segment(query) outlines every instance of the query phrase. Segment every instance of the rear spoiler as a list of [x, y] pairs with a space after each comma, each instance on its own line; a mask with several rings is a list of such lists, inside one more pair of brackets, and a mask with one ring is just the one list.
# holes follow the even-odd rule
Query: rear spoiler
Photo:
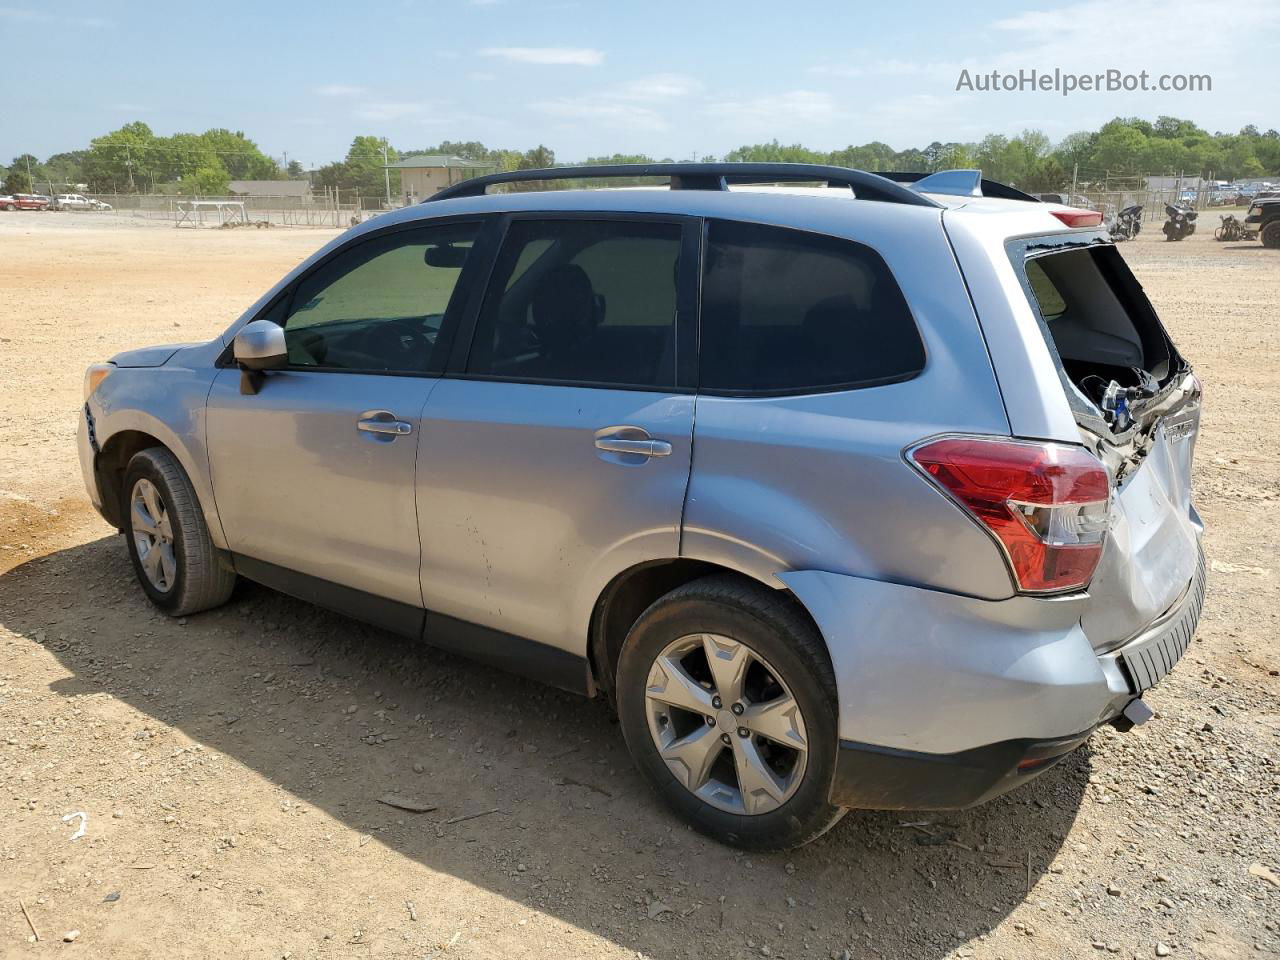
[[923, 194], [928, 193], [959, 196], [990, 197], [1040, 203], [1037, 198], [1002, 183], [983, 178], [980, 169], [955, 169], [929, 174], [917, 172], [875, 172], [879, 176], [903, 184], [909, 184], [912, 191]]

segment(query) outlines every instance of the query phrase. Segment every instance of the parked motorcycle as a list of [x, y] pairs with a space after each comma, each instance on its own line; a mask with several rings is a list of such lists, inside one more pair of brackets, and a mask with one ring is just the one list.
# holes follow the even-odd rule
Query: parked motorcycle
[[1163, 226], [1163, 232], [1167, 241], [1179, 241], [1195, 232], [1197, 212], [1186, 205], [1165, 204], [1165, 208], [1168, 218]]
[[1141, 216], [1143, 205], [1136, 204], [1121, 209], [1110, 228], [1110, 235], [1115, 242], [1135, 239], [1141, 230]]

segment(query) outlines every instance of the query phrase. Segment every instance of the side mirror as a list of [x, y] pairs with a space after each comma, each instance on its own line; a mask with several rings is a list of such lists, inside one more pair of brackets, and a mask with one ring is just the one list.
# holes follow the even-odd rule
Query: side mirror
[[288, 365], [287, 345], [283, 328], [268, 320], [257, 320], [245, 325], [236, 335], [233, 342], [233, 356], [241, 370], [241, 383], [240, 390], [242, 394], [257, 394], [265, 377], [262, 371], [282, 368]]

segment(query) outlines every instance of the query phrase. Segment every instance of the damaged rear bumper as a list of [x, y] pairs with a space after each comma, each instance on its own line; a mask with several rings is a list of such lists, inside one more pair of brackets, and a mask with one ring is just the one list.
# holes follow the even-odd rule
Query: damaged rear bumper
[[1080, 625], [1085, 595], [1052, 599], [1024, 597], [987, 601], [822, 572], [789, 573], [781, 577], [814, 616], [830, 648], [839, 696], [840, 751], [831, 791], [833, 804], [870, 809], [957, 809], [985, 802], [1043, 773], [1085, 741], [1095, 728], [1116, 718], [1139, 695], [1169, 672], [1190, 644], [1202, 607], [1207, 582], [1202, 554], [1195, 575], [1173, 607], [1123, 644], [1100, 655]]

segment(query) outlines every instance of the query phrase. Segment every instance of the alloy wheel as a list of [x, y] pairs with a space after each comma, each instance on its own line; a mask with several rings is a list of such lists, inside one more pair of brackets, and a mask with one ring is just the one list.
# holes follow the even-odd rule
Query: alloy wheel
[[176, 577], [177, 567], [171, 522], [162, 497], [153, 483], [144, 477], [136, 481], [130, 496], [130, 508], [132, 535], [142, 570], [153, 587], [163, 593], [173, 588]]
[[651, 666], [645, 693], [648, 726], [655, 746], [670, 771], [685, 788], [712, 807], [734, 814], [759, 815], [776, 810], [792, 797], [802, 782], [807, 762], [808, 744], [804, 720], [797, 700], [765, 658], [742, 642], [717, 634], [691, 634], [675, 640], [660, 653]]

